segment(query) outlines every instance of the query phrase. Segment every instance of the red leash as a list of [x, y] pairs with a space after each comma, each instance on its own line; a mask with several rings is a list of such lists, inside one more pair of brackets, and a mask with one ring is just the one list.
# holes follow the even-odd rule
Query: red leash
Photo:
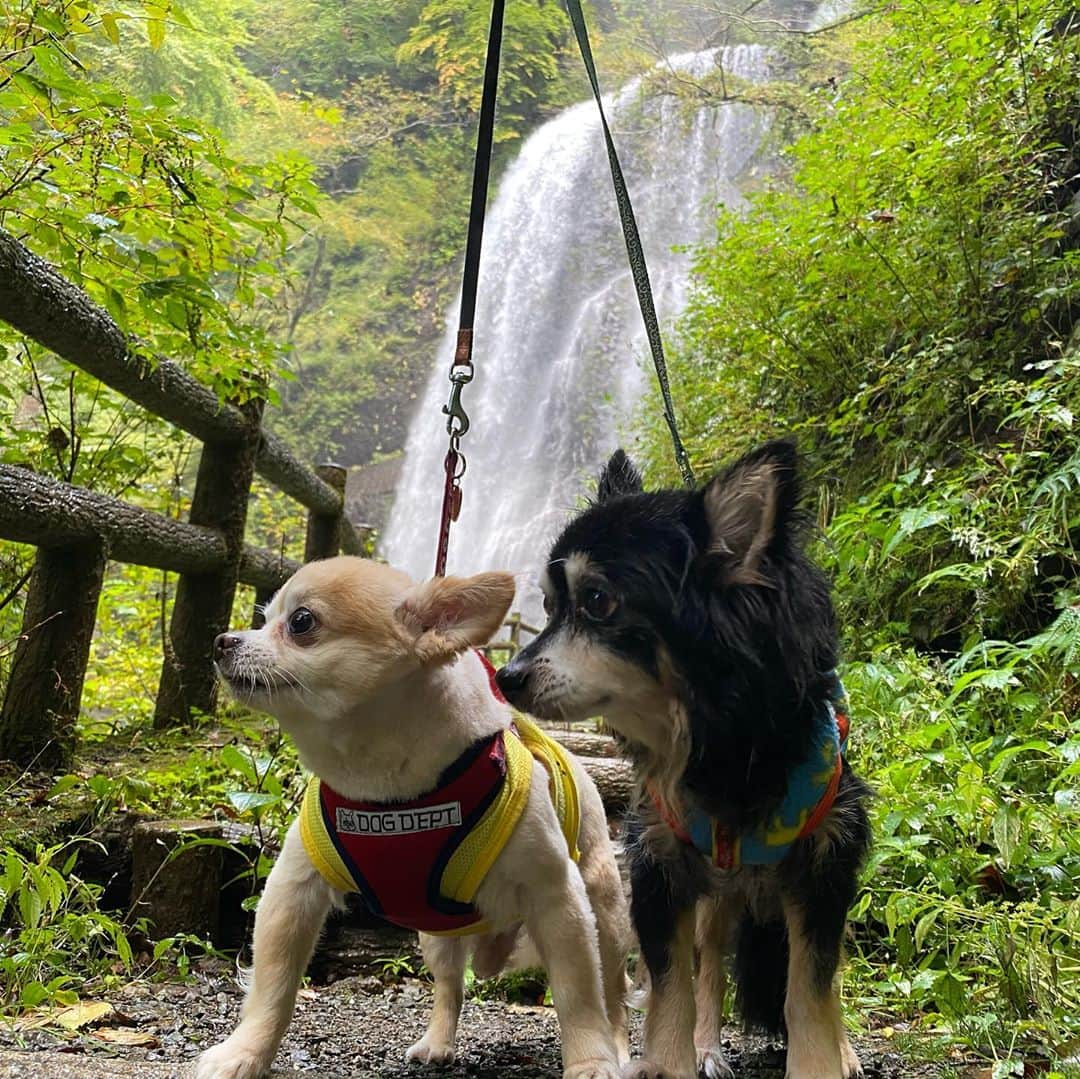
[[452, 435], [450, 447], [444, 461], [445, 478], [435, 569], [435, 576], [445, 576], [450, 530], [452, 522], [457, 520], [460, 513], [462, 493], [459, 481], [465, 470], [465, 459], [458, 447], [459, 436]]
[[461, 390], [473, 379], [472, 348], [472, 329], [458, 330], [458, 343], [449, 376], [451, 384], [450, 399], [442, 410], [448, 417], [449, 448], [444, 461], [445, 476], [435, 569], [435, 576], [445, 576], [448, 547], [451, 524], [459, 518], [462, 498], [460, 483], [466, 468], [466, 460], [460, 449], [460, 439], [469, 430], [470, 422], [461, 403]]

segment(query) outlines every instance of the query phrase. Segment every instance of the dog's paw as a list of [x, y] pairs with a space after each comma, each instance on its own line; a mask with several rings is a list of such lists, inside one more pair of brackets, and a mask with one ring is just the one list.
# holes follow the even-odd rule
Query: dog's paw
[[195, 1071], [195, 1079], [259, 1079], [268, 1072], [270, 1061], [266, 1060], [264, 1054], [226, 1040], [206, 1051], [198, 1058]]
[[406, 1061], [412, 1063], [435, 1064], [441, 1065], [453, 1063], [455, 1058], [455, 1049], [453, 1045], [444, 1041], [437, 1041], [426, 1036], [414, 1044], [407, 1050], [405, 1055]]
[[621, 1079], [697, 1079], [689, 1073], [684, 1074], [670, 1070], [644, 1059], [637, 1059], [631, 1061], [621, 1068]]
[[592, 1059], [579, 1062], [566, 1068], [563, 1073], [563, 1079], [620, 1079], [620, 1068], [615, 1062], [601, 1059]]
[[844, 1079], [844, 1074], [837, 1064], [823, 1060], [797, 1062], [793, 1065], [791, 1053], [789, 1047], [787, 1066], [785, 1072], [785, 1079]]
[[841, 1057], [844, 1079], [863, 1079], [864, 1073], [858, 1057], [851, 1045], [845, 1038], [841, 1043]]
[[734, 1079], [734, 1073], [719, 1048], [697, 1049], [697, 1058], [698, 1074], [701, 1079]]

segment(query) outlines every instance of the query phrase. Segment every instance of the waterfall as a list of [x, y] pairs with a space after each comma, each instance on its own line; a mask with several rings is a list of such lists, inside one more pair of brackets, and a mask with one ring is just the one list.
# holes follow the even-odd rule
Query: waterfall
[[[468, 462], [461, 515], [451, 534], [447, 572], [463, 574], [504, 568], [519, 575], [518, 605], [528, 619], [538, 617], [537, 572], [551, 540], [591, 488], [601, 464], [626, 436], [625, 427], [653, 375], [627, 261], [595, 102], [590, 100], [569, 108], [531, 134], [504, 175], [488, 214], [481, 265], [475, 341], [476, 378], [462, 395], [473, 425], [462, 442]], [[734, 103], [692, 111], [672, 95], [648, 99], [636, 79], [605, 103], [627, 179], [649, 265], [658, 315], [667, 324], [683, 310], [687, 296], [691, 255], [682, 249], [711, 237], [717, 203], [740, 204], [739, 176], [752, 164], [768, 122], [760, 111]], [[441, 407], [449, 391], [446, 376], [454, 350], [455, 322], [447, 329], [410, 428], [403, 471], [380, 553], [420, 580], [432, 574], [447, 439]], [[704, 75], [719, 62], [727, 72], [745, 79], [763, 79], [767, 54], [761, 46], [743, 45], [667, 58], [663, 65], [691, 77]]]

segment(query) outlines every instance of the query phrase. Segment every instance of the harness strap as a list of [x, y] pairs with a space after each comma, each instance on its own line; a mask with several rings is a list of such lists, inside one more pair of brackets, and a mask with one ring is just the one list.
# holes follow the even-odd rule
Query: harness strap
[[663, 401], [665, 417], [673, 445], [676, 460], [686, 486], [694, 487], [694, 478], [688, 455], [679, 435], [661, 336], [645, 257], [634, 212], [612, 135], [605, 114], [596, 69], [580, 0], [565, 0], [567, 8], [600, 115], [615, 194], [632, 276]]
[[[680, 807], [668, 804], [653, 784], [646, 785], [646, 791], [658, 815], [680, 841], [705, 853], [718, 868], [729, 870], [742, 865], [764, 865], [779, 862], [794, 843], [813, 834], [828, 817], [838, 793], [849, 730], [846, 698], [838, 679], [835, 698], [825, 702], [830, 727], [834, 733], [835, 757], [824, 761], [828, 769], [825, 779], [819, 771], [822, 761], [815, 764], [813, 755], [808, 764], [795, 769], [788, 782], [807, 781], [803, 772], [809, 771], [813, 780], [822, 784], [814, 802], [803, 807], [798, 801], [784, 813], [778, 813], [766, 832], [755, 830], [734, 836], [700, 809], [694, 810], [687, 816]], [[797, 811], [791, 820], [792, 808]], [[826, 746], [820, 745], [815, 754]]]

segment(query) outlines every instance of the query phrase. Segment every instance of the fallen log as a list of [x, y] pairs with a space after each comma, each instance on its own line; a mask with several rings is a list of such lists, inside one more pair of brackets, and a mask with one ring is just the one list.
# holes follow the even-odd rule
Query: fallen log
[[[109, 559], [185, 573], [209, 573], [218, 569], [226, 559], [226, 543], [217, 529], [183, 522], [128, 504], [104, 494], [75, 487], [25, 468], [0, 464], [0, 536], [13, 541], [49, 548], [65, 548], [104, 539]], [[268, 551], [245, 546], [241, 557], [239, 577], [242, 582], [273, 590], [281, 586], [299, 567], [299, 563]]]
[[615, 758], [620, 756], [617, 744], [610, 735], [594, 732], [548, 728], [546, 733], [577, 756], [584, 758]]
[[579, 761], [598, 789], [607, 816], [614, 816], [625, 812], [630, 803], [633, 789], [633, 770], [629, 762], [620, 758], [578, 757]]

